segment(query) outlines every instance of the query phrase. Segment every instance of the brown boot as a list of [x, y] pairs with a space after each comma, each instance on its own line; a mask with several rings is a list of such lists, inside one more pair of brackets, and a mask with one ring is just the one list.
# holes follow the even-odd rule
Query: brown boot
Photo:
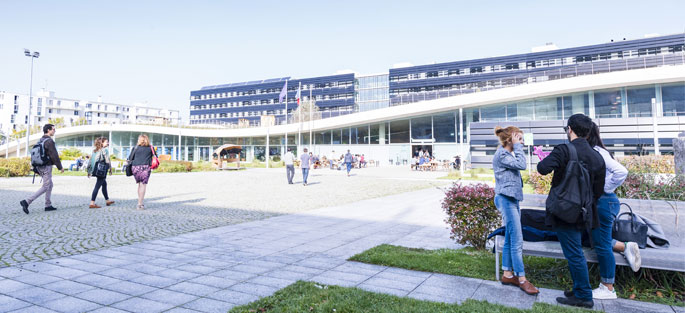
[[501, 283], [504, 285], [509, 285], [516, 286], [520, 285], [517, 283], [519, 282], [518, 277], [514, 275], [514, 276], [508, 278], [503, 275], [501, 279]]
[[89, 208], [93, 209], [96, 208], [102, 208], [96, 204], [91, 204], [93, 205], [89, 205]]
[[519, 282], [519, 288], [529, 295], [535, 295], [539, 293], [539, 290], [531, 283], [527, 280], [523, 282]]
[[109, 206], [115, 203], [114, 201], [107, 200], [106, 202], [106, 206]]

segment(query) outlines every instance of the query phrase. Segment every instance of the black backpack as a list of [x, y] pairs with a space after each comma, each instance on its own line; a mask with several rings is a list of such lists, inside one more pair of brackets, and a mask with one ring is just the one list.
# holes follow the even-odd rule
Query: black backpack
[[50, 159], [46, 152], [44, 145], [48, 138], [42, 138], [31, 148], [31, 165], [35, 173], [37, 167], [44, 166], [50, 163]]
[[567, 164], [564, 177], [560, 184], [552, 188], [546, 200], [546, 209], [554, 216], [565, 223], [576, 224], [581, 220], [587, 230], [591, 229], [592, 225], [592, 210], [594, 201], [590, 174], [585, 163], [579, 160], [576, 149], [573, 144], [567, 143], [566, 145], [569, 151], [570, 160]]

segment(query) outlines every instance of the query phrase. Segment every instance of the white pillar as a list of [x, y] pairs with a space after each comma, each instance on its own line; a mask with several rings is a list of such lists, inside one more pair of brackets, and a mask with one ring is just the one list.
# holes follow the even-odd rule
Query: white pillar
[[659, 145], [659, 141], [657, 125], [657, 103], [656, 98], [652, 98], [651, 103], [652, 101], [652, 119], [653, 135], [654, 147], [655, 155], [660, 155]]
[[267, 127], [266, 142], [266, 149], [265, 154], [266, 168], [269, 168], [270, 148], [270, 132], [269, 134], [270, 129], [271, 128]]

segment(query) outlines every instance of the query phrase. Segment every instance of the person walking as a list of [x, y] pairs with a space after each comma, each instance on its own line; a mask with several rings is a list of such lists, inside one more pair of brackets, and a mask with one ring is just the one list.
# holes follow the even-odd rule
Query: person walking
[[309, 153], [308, 152], [307, 148], [304, 148], [304, 152], [300, 157], [302, 173], [303, 177], [303, 185], [307, 187], [307, 180], [310, 168], [311, 157]]
[[523, 183], [520, 171], [525, 170], [527, 165], [525, 153], [523, 151], [523, 132], [518, 128], [514, 126], [504, 128], [497, 126], [494, 133], [499, 139], [500, 145], [497, 149], [492, 162], [495, 178], [495, 197], [494, 201], [497, 208], [502, 214], [506, 226], [504, 246], [502, 252], [502, 268], [504, 272], [501, 280], [501, 284], [516, 286], [529, 295], [535, 295], [539, 293], [538, 289], [526, 279], [523, 260], [523, 238], [521, 224], [521, 218], [519, 202], [523, 200]]
[[352, 167], [352, 164], [354, 160], [354, 156], [351, 154], [349, 149], [348, 148], [347, 152], [344, 157], [344, 163], [346, 164], [347, 174], [348, 178], [350, 176], [350, 172]]
[[[97, 178], [95, 186], [92, 193], [89, 208], [93, 209], [96, 208], [102, 208], [95, 203], [95, 201], [98, 193], [101, 187], [106, 206], [114, 205], [114, 201], [109, 200], [107, 189], [107, 185], [106, 176], [108, 171], [110, 175], [112, 174], [111, 163], [109, 152], [106, 148], [109, 146], [108, 138], [100, 137], [94, 141], [94, 150], [89, 163], [87, 166], [88, 178], [94, 176]], [[98, 169], [98, 163], [102, 164], [103, 163], [107, 164], [104, 173], [100, 173]], [[97, 176], [103, 174], [105, 176]]]
[[295, 158], [292, 152], [291, 153], [291, 148], [288, 148], [286, 153], [284, 156], [284, 161], [286, 168], [288, 184], [293, 184], [292, 180], [294, 176], [295, 171], [294, 168], [294, 158]]
[[28, 208], [30, 204], [43, 194], [45, 194], [45, 211], [54, 211], [57, 209], [51, 205], [51, 194], [53, 187], [52, 176], [53, 166], [56, 166], [61, 173], [65, 173], [63, 168], [57, 151], [55, 142], [52, 138], [56, 132], [56, 127], [52, 124], [44, 124], [43, 129], [44, 135], [37, 144], [42, 144], [42, 150], [45, 155], [40, 157], [45, 157], [46, 161], [43, 166], [35, 166], [33, 171], [42, 177], [42, 187], [26, 199], [20, 201], [20, 204], [24, 213], [29, 214]]
[[128, 164], [131, 168], [133, 175], [138, 186], [138, 199], [137, 210], [145, 210], [144, 201], [147, 186], [151, 172], [151, 167], [153, 155], [156, 156], [156, 153], [150, 143], [148, 135], [142, 134], [138, 138], [137, 145], [132, 150], [128, 158]]
[[592, 291], [593, 298], [602, 300], [617, 299], [617, 295], [613, 285], [615, 280], [615, 270], [616, 264], [613, 251], [622, 253], [627, 262], [633, 271], [638, 271], [642, 263], [638, 244], [634, 242], [622, 242], [612, 239], [612, 226], [620, 210], [620, 201], [614, 192], [625, 180], [629, 171], [622, 165], [616, 161], [604, 145], [601, 138], [598, 125], [594, 121], [587, 139], [589, 145], [600, 154], [606, 165], [606, 176], [602, 194], [597, 201], [597, 212], [599, 223], [598, 227], [592, 230], [591, 234], [600, 267], [600, 285]]
[[[569, 118], [564, 130], [570, 143], [556, 146], [550, 154], [538, 163], [537, 171], [544, 176], [554, 171], [549, 198], [555, 192], [555, 188], [566, 181], [582, 183], [586, 181], [583, 177], [589, 178], [589, 186], [581, 186], [580, 192], [587, 192], [591, 193], [591, 205], [583, 208], [588, 211], [586, 215], [578, 210], [576, 222], [565, 221], [551, 211], [561, 212], [563, 207], [553, 207], [561, 201], [557, 201], [546, 206], [546, 224], [552, 226], [556, 232], [564, 255], [567, 260], [569, 269], [573, 282], [573, 290], [565, 292], [563, 297], [557, 297], [556, 301], [561, 304], [589, 308], [594, 306], [592, 290], [590, 284], [587, 263], [582, 249], [581, 238], [582, 233], [588, 228], [595, 229], [599, 224], [597, 213], [597, 202], [604, 192], [606, 169], [604, 161], [601, 155], [591, 147], [586, 138], [590, 132], [593, 123], [591, 119], [583, 114], [574, 114]], [[575, 177], [565, 178], [567, 166], [571, 160], [579, 160], [573, 164], [582, 164], [576, 166], [574, 171], [570, 171], [569, 175], [584, 175]], [[590, 196], [586, 194], [580, 194], [578, 200], [582, 202]], [[582, 173], [582, 165], [587, 169], [587, 177]]]

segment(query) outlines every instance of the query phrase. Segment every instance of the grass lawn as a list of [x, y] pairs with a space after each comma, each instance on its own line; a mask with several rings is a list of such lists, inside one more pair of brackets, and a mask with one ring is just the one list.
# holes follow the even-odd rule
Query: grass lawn
[[[495, 255], [488, 251], [479, 251], [472, 248], [466, 248], [458, 250], [449, 249], [431, 250], [417, 249], [388, 245], [381, 245], [351, 257], [349, 260], [428, 272], [432, 272], [490, 280], [494, 280]], [[616, 285], [618, 297], [670, 305], [684, 306], [685, 294], [685, 274], [676, 272], [647, 269], [641, 269], [638, 273], [634, 273], [628, 267], [616, 266]], [[571, 289], [572, 283], [568, 270], [566, 261], [549, 258], [524, 256], [525, 269], [527, 278], [536, 286], [562, 290]], [[591, 284], [596, 287], [599, 283], [599, 264], [589, 263]]]
[[521, 310], [481, 301], [468, 300], [460, 305], [424, 301], [370, 292], [355, 288], [321, 285], [311, 282], [299, 281], [277, 292], [273, 295], [239, 307], [234, 307], [230, 312], [337, 312], [460, 312], [552, 312], [590, 312], [585, 310], [535, 303], [531, 310]]

